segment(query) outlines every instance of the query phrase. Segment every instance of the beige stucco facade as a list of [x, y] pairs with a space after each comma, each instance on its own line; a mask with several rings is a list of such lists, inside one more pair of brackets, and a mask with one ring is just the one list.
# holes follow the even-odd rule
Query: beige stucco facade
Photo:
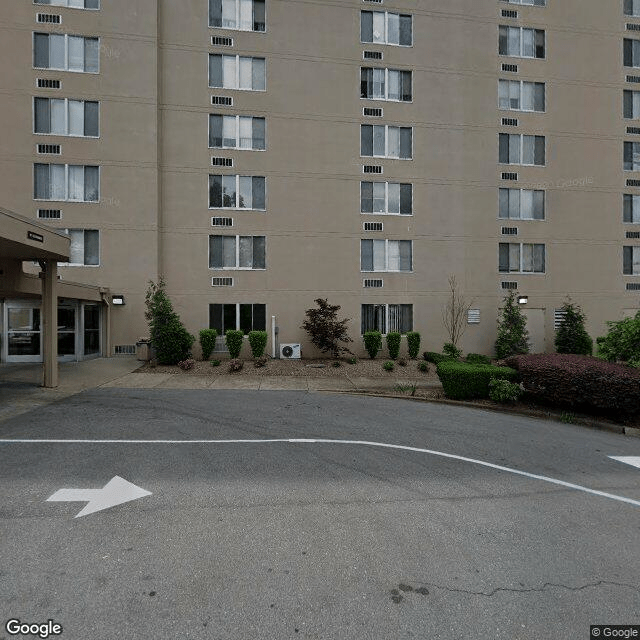
[[[413, 329], [422, 332], [424, 349], [438, 350], [447, 339], [441, 317], [450, 275], [455, 275], [466, 296], [480, 312], [480, 324], [469, 324], [461, 342], [465, 351], [492, 353], [503, 282], [516, 282], [518, 292], [528, 297], [526, 309], [536, 350], [553, 350], [554, 311], [568, 295], [583, 307], [591, 336], [603, 334], [606, 322], [640, 307], [640, 292], [626, 287], [640, 282], [640, 275], [623, 275], [623, 246], [640, 246], [640, 239], [625, 237], [640, 226], [623, 222], [623, 194], [640, 193], [625, 182], [640, 175], [623, 169], [623, 143], [638, 138], [625, 130], [639, 123], [623, 119], [623, 90], [638, 87], [625, 79], [639, 71], [623, 67], [623, 38], [640, 38], [625, 26], [640, 19], [623, 15], [623, 0], [548, 0], [543, 8], [491, 0], [388, 1], [377, 3], [354, 0], [266, 0], [265, 32], [209, 27], [207, 0], [102, 0], [99, 11], [33, 4], [28, 0], [14, 0], [0, 23], [0, 113], [6, 128], [0, 142], [0, 189], [2, 205], [37, 220], [39, 209], [60, 209], [60, 219], [45, 220], [52, 228], [99, 230], [99, 266], [60, 267], [61, 278], [105, 287], [125, 297], [126, 305], [111, 312], [112, 345], [132, 345], [145, 333], [144, 294], [148, 281], [164, 278], [177, 311], [192, 334], [210, 325], [210, 304], [264, 304], [269, 334], [275, 315], [281, 343], [302, 343], [304, 355], [314, 355], [300, 326], [315, 297], [326, 297], [348, 317], [359, 354], [363, 304], [413, 305]], [[33, 199], [35, 163], [100, 166], [99, 202], [42, 201]], [[100, 138], [34, 134], [34, 97], [100, 102]], [[34, 68], [33, 33], [100, 37], [100, 72], [86, 73]], [[265, 117], [266, 150], [209, 149], [209, 114]], [[265, 176], [266, 211], [209, 208], [209, 175]], [[266, 59], [266, 91], [208, 87], [208, 54]], [[265, 236], [265, 269], [209, 269], [209, 235]], [[361, 124], [412, 127], [412, 160], [361, 157]], [[413, 184], [413, 215], [361, 214], [361, 181]], [[413, 46], [361, 43], [361, 11], [383, 11], [412, 16]], [[412, 71], [412, 98], [409, 103], [360, 98], [361, 67]], [[412, 241], [411, 272], [361, 272], [362, 239]], [[499, 188], [545, 190], [545, 220], [499, 220]], [[545, 166], [498, 163], [499, 133], [545, 136]], [[498, 54], [499, 25], [545, 30], [545, 57], [540, 59]], [[498, 80], [545, 83], [545, 112], [499, 109]], [[499, 243], [545, 244], [544, 273], [499, 273]], [[37, 144], [61, 144], [60, 155], [38, 155]], [[60, 15], [60, 24], [36, 23], [37, 13]], [[37, 88], [38, 79], [61, 80], [60, 89]], [[213, 227], [211, 217], [232, 217], [233, 227]], [[233, 97], [233, 106], [212, 106], [212, 96]], [[233, 159], [233, 167], [212, 167], [212, 157]], [[212, 286], [212, 277], [233, 277], [233, 286]], [[233, 38], [232, 46], [212, 45], [211, 36]], [[363, 107], [384, 109], [382, 117], [363, 116]], [[382, 175], [363, 174], [363, 165], [382, 166]], [[383, 231], [364, 231], [364, 222], [383, 222]], [[363, 60], [363, 51], [381, 52], [383, 60]], [[382, 288], [364, 288], [364, 279], [383, 280]], [[517, 181], [502, 179], [503, 172], [517, 172]], [[517, 118], [517, 125], [502, 126], [502, 118]], [[517, 235], [502, 235], [502, 227], [517, 228]], [[502, 71], [502, 64], [517, 65], [517, 72]], [[501, 16], [504, 10], [517, 12], [517, 18]]]

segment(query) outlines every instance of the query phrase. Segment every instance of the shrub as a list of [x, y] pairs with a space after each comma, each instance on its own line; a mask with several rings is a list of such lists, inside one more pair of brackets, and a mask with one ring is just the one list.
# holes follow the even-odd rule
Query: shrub
[[504, 297], [504, 307], [501, 311], [498, 321], [498, 329], [495, 347], [497, 356], [500, 359], [519, 354], [525, 354], [529, 352], [528, 333], [526, 326], [526, 318], [519, 307], [516, 300], [514, 291], [509, 291], [508, 295]]
[[209, 359], [215, 347], [216, 340], [217, 336], [217, 331], [214, 329], [202, 329], [199, 334], [199, 339], [202, 351], [202, 359], [206, 361]]
[[230, 330], [232, 329], [226, 331], [225, 338], [225, 342], [230, 354], [232, 359], [236, 359], [239, 357], [243, 344], [244, 332], [241, 330]]
[[470, 364], [453, 361], [442, 361], [437, 366], [437, 374], [443, 386], [444, 392], [447, 397], [453, 399], [489, 398], [489, 383], [492, 378], [504, 379], [510, 381], [516, 381], [518, 374], [514, 369], [489, 365], [480, 365]]
[[267, 344], [268, 336], [266, 331], [249, 331], [248, 338], [252, 353], [254, 358], [261, 358], [264, 354], [265, 349]]
[[384, 370], [387, 371], [393, 371], [394, 367], [394, 362], [390, 361], [386, 361], [383, 365]]
[[353, 355], [351, 351], [341, 343], [347, 344], [354, 341], [348, 336], [347, 329], [348, 319], [337, 320], [337, 312], [341, 307], [337, 305], [329, 305], [327, 299], [317, 298], [315, 302], [319, 308], [308, 309], [305, 313], [307, 318], [301, 327], [309, 334], [312, 343], [323, 353], [330, 352], [332, 357], [337, 359], [346, 353]]
[[487, 356], [480, 354], [470, 353], [466, 355], [465, 361], [470, 364], [487, 364], [487, 365], [491, 364], [491, 359]]
[[184, 360], [177, 363], [179, 368], [185, 371], [193, 369], [195, 367], [196, 361], [193, 359], [189, 358], [189, 359]]
[[337, 360], [332, 362], [332, 366], [335, 368], [337, 368], [341, 367], [341, 362]]
[[443, 354], [448, 357], [452, 359], [456, 360], [460, 358], [462, 354], [462, 352], [455, 344], [451, 343], [445, 343], [442, 350]]
[[265, 356], [259, 356], [261, 357], [257, 357], [254, 361], [254, 367], [259, 368], [263, 367], [267, 364], [268, 360], [269, 359]]
[[563, 304], [561, 310], [565, 314], [555, 336], [555, 349], [559, 353], [591, 355], [593, 350], [593, 341], [587, 332], [584, 325], [585, 320], [585, 316], [580, 307], [568, 301]]
[[406, 334], [407, 341], [408, 353], [410, 359], [416, 359], [418, 355], [421, 341], [421, 336], [419, 332], [413, 332], [413, 331]]
[[418, 369], [422, 372], [428, 372], [429, 370], [429, 365], [426, 361], [422, 361], [418, 363]]
[[396, 360], [399, 354], [401, 343], [401, 334], [398, 332], [389, 332], [386, 337], [387, 347], [389, 352], [389, 356], [392, 360]]
[[370, 331], [365, 333], [363, 337], [365, 346], [365, 347], [371, 359], [375, 359], [375, 358], [382, 347], [382, 334], [378, 331]]
[[564, 408], [602, 411], [618, 416], [630, 416], [640, 413], [640, 371], [620, 364], [609, 363], [593, 357], [571, 354], [537, 354], [512, 357], [507, 360], [507, 364], [517, 369], [526, 392], [539, 401]]
[[437, 365], [439, 363], [443, 361], [450, 361], [453, 359], [449, 356], [447, 356], [440, 353], [434, 352], [424, 352], [423, 357], [425, 361], [430, 362]]
[[211, 361], [211, 366], [216, 367], [220, 366], [221, 365], [221, 361], [217, 359]]
[[229, 371], [232, 372], [236, 372], [242, 370], [244, 364], [242, 360], [236, 358], [229, 360]]
[[607, 322], [609, 329], [607, 336], [597, 338], [598, 350], [598, 356], [610, 361], [619, 361], [628, 362], [640, 360], [640, 310], [633, 318], [629, 318], [619, 321]]
[[348, 360], [349, 364], [355, 365], [356, 363], [357, 365], [357, 359], [356, 357], [352, 357]]
[[506, 404], [507, 403], [513, 403], [517, 401], [523, 392], [519, 384], [516, 384], [504, 379], [498, 379], [494, 378], [489, 381], [489, 398], [495, 402]]
[[149, 323], [151, 341], [155, 350], [158, 363], [165, 365], [174, 365], [191, 357], [191, 348], [196, 338], [188, 332], [180, 320], [178, 314], [174, 311], [170, 300], [165, 291], [165, 284], [162, 280], [156, 284], [151, 281], [146, 293], [145, 302], [147, 309], [145, 317]]
[[407, 366], [407, 362], [405, 358], [400, 358], [397, 360], [397, 364], [400, 366], [405, 367]]

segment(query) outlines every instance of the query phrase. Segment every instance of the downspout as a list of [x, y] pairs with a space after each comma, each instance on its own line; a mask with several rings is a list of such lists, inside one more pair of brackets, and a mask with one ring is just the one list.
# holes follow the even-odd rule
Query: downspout
[[104, 339], [105, 345], [104, 352], [102, 357], [111, 357], [112, 353], [111, 344], [111, 306], [108, 299], [108, 290], [102, 290], [101, 288], [100, 292], [103, 302], [106, 306], [107, 310], [104, 331]]

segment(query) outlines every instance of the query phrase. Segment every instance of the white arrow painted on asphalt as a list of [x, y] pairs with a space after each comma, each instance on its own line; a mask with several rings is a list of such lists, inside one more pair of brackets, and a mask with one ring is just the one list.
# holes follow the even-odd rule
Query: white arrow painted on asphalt
[[640, 468], [640, 456], [609, 456], [610, 458], [626, 464], [628, 464]]
[[89, 502], [75, 517], [81, 517], [150, 495], [152, 493], [125, 480], [118, 475], [111, 480], [101, 489], [60, 489], [47, 499], [47, 501], [58, 502]]

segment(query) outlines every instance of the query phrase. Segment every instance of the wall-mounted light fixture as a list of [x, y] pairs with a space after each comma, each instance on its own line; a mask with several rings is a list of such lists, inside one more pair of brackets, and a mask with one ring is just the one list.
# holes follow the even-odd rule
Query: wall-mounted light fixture
[[113, 295], [112, 298], [112, 304], [115, 306], [121, 306], [125, 305], [125, 300], [123, 295]]
[[520, 295], [522, 296], [518, 296], [518, 304], [523, 305], [528, 303], [528, 296], [524, 296]]

